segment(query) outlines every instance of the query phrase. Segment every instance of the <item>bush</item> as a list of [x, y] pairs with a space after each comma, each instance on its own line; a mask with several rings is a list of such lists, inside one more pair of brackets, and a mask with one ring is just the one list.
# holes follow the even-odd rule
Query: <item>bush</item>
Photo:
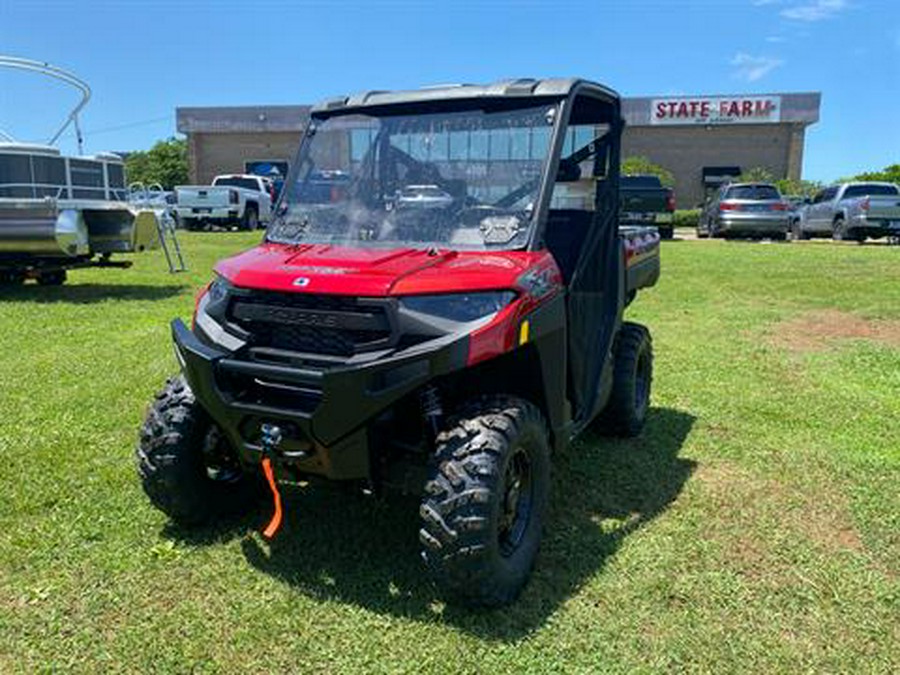
[[673, 223], [675, 228], [695, 228], [697, 225], [699, 220], [701, 209], [681, 209], [675, 211]]

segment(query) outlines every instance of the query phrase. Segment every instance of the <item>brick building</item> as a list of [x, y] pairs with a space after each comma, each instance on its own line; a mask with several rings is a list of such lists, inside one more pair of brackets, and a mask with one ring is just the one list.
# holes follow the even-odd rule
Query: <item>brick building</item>
[[[643, 156], [673, 172], [679, 207], [686, 208], [697, 205], [703, 200], [706, 190], [747, 169], [763, 167], [779, 178], [800, 178], [806, 127], [819, 119], [820, 93], [783, 93], [762, 95], [696, 96], [623, 98], [623, 112], [627, 123], [623, 140], [623, 157]], [[292, 160], [309, 113], [309, 106], [183, 107], [176, 110], [177, 130], [187, 136], [192, 183], [208, 183], [216, 174], [247, 171], [262, 165], [285, 167]]]

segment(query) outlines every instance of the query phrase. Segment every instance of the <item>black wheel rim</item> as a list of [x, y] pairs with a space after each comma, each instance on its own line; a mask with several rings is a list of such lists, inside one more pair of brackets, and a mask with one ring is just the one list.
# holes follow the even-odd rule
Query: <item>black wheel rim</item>
[[511, 556], [519, 547], [524, 537], [531, 519], [533, 503], [533, 482], [531, 458], [526, 449], [520, 446], [514, 450], [507, 465], [504, 477], [502, 500], [500, 506], [500, 524], [498, 536], [501, 554], [506, 557]]
[[637, 360], [635, 376], [634, 403], [635, 410], [638, 416], [644, 416], [648, 405], [651, 376], [650, 369], [650, 359], [646, 350], [642, 350], [639, 355]]
[[242, 476], [242, 469], [231, 452], [226, 439], [216, 425], [211, 425], [206, 434], [203, 441], [203, 468], [207, 477], [214, 482], [223, 483], [233, 483], [239, 481]]

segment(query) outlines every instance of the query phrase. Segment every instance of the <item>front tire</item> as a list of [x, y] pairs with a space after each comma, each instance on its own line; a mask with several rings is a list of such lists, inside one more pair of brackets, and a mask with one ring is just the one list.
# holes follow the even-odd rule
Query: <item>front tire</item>
[[512, 602], [519, 594], [529, 578], [538, 551], [550, 484], [550, 447], [547, 429], [541, 411], [531, 403], [514, 397], [485, 397], [466, 406], [450, 428], [439, 435], [420, 511], [422, 522], [420, 533], [423, 557], [439, 587], [450, 597], [468, 605], [487, 607], [498, 607]]
[[25, 281], [25, 275], [23, 272], [16, 270], [4, 270], [0, 272], [0, 285], [18, 286], [23, 284]]
[[608, 403], [600, 417], [600, 429], [613, 435], [631, 437], [639, 435], [644, 426], [650, 402], [652, 383], [653, 362], [652, 341], [649, 331], [644, 325], [628, 322], [624, 322], [617, 336], [613, 351], [614, 365], [613, 387]]
[[66, 270], [56, 270], [48, 272], [42, 272], [37, 278], [38, 285], [51, 286], [56, 286], [63, 285], [67, 279], [67, 274]]
[[801, 223], [799, 219], [792, 220], [790, 231], [792, 240], [797, 241], [807, 240], [811, 237], [803, 229]]
[[258, 477], [244, 472], [237, 461], [232, 448], [208, 415], [199, 404], [183, 376], [169, 380], [149, 409], [141, 429], [136, 454], [139, 475], [145, 492], [153, 504], [180, 525], [200, 525], [219, 517], [249, 511], [261, 494], [262, 484]]

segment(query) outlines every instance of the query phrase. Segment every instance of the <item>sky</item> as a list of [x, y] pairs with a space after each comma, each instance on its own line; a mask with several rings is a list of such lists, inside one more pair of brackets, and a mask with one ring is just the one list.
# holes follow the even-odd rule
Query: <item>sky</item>
[[[175, 133], [176, 106], [300, 104], [366, 89], [400, 89], [447, 82], [484, 82], [517, 77], [580, 76], [606, 84], [625, 96], [743, 94], [821, 91], [821, 121], [808, 128], [802, 177], [823, 182], [900, 162], [900, 0], [596, 0], [592, 2], [519, 0], [389, 1], [331, 0], [327, 2], [203, 1], [92, 1], [0, 0], [0, 54], [45, 61], [73, 72], [90, 84], [94, 96], [82, 115], [86, 152], [142, 150]], [[74, 90], [45, 78], [0, 68], [0, 129], [23, 141], [47, 141], [79, 98]], [[64, 151], [75, 152], [74, 135], [69, 132], [60, 144]]]

